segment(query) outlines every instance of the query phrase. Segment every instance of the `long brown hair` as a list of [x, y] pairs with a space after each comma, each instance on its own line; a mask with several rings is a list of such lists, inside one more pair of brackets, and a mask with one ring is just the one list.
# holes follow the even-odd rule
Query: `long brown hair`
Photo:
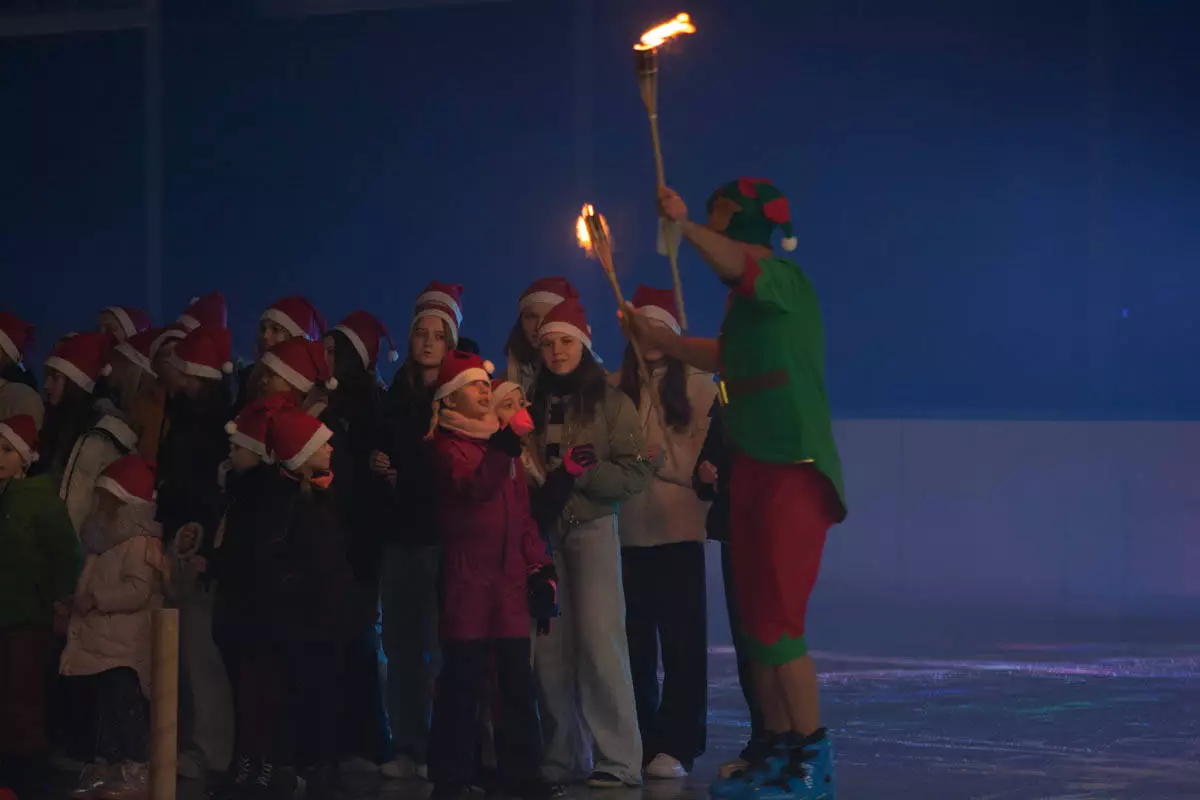
[[539, 362], [540, 354], [537, 348], [531, 346], [523, 331], [520, 314], [512, 327], [505, 344], [505, 355], [512, 354], [521, 364], [532, 364]]
[[[666, 369], [659, 385], [659, 400], [667, 426], [679, 432], [686, 430], [692, 422], [693, 413], [687, 393], [687, 376], [684, 364], [675, 358], [664, 357]], [[636, 357], [631, 345], [627, 345], [621, 366], [619, 388], [640, 408], [642, 386]]]

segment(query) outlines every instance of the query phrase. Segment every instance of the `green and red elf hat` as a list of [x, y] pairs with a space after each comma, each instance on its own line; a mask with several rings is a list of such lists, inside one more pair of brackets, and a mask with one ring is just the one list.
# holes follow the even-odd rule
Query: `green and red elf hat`
[[724, 198], [736, 203], [740, 210], [733, 214], [723, 234], [736, 241], [770, 247], [772, 234], [777, 226], [781, 228], [785, 237], [781, 243], [782, 249], [789, 252], [794, 251], [799, 243], [793, 235], [789, 202], [783, 193], [768, 180], [760, 178], [741, 178], [719, 187], [708, 200], [707, 209], [710, 215], [717, 200]]

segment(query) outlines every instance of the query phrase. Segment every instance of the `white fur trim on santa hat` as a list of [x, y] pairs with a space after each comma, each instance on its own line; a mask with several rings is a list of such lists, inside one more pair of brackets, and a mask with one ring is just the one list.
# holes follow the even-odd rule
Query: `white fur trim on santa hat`
[[288, 315], [276, 308], [272, 307], [266, 310], [261, 317], [261, 320], [268, 320], [274, 322], [282, 327], [286, 330], [294, 337], [309, 339], [307, 332], [302, 328]]
[[31, 449], [28, 443], [14, 432], [11, 427], [0, 421], [0, 435], [8, 441], [19, 454], [25, 463], [27, 465], [37, 461], [39, 457], [37, 451]]
[[133, 495], [119, 483], [108, 476], [102, 476], [95, 481], [95, 488], [100, 489], [105, 489], [122, 501], [129, 504], [144, 505], [148, 504], [153, 501]]
[[288, 365], [273, 352], [268, 352], [261, 357], [261, 363], [283, 378], [296, 389], [303, 393], [309, 392], [313, 387], [313, 382]]
[[152, 361], [126, 342], [122, 342], [115, 347], [115, 351], [121, 354], [152, 377], [158, 377], [152, 366]]
[[416, 324], [422, 317], [432, 316], [441, 319], [447, 324], [450, 331], [451, 342], [450, 345], [452, 349], [457, 346], [459, 338], [459, 327], [457, 322], [448, 314], [442, 309], [435, 307], [425, 307], [427, 308], [418, 309], [410, 325], [409, 337], [411, 337]]
[[661, 322], [669, 328], [677, 335], [681, 334], [681, 327], [679, 322], [675, 316], [671, 314], [668, 310], [656, 305], [645, 305], [637, 309], [644, 317]]
[[472, 382], [481, 381], [488, 382], [490, 388], [490, 372], [487, 368], [491, 362], [484, 362], [484, 368], [474, 367], [462, 371], [445, 384], [437, 388], [434, 395], [434, 400], [441, 400], [461, 388]]
[[457, 325], [462, 323], [462, 314], [461, 309], [456, 300], [450, 295], [443, 292], [431, 291], [422, 294], [417, 299], [416, 304], [418, 308], [423, 305], [430, 304], [439, 304], [448, 307], [453, 313], [456, 318]]
[[231, 444], [239, 446], [256, 454], [266, 462], [270, 464], [272, 460], [267, 452], [266, 447], [264, 443], [239, 431], [235, 423], [227, 423], [227, 430]]
[[111, 313], [118, 321], [122, 329], [127, 337], [135, 335], [138, 331], [136, 326], [126, 311], [120, 307], [113, 306], [103, 309], [104, 312]]
[[126, 422], [111, 414], [107, 414], [96, 423], [95, 428], [109, 433], [127, 451], [131, 451], [137, 446], [138, 435]]
[[332, 438], [332, 431], [323, 423], [302, 449], [291, 458], [280, 462], [288, 470], [295, 471], [301, 467], [326, 443]]
[[169, 359], [169, 363], [181, 372], [188, 375], [210, 379], [219, 380], [232, 372], [233, 366], [231, 362], [225, 362], [220, 370], [206, 365], [185, 361], [173, 353]]
[[150, 347], [150, 354], [152, 359], [157, 356], [158, 351], [170, 340], [179, 340], [186, 337], [186, 332], [173, 328], [166, 328], [154, 341]]
[[200, 321], [190, 315], [185, 313], [178, 318], [178, 322], [188, 329], [189, 332], [200, 327], [201, 325]]
[[21, 355], [12, 340], [6, 332], [0, 329], [0, 351], [2, 351], [12, 360], [20, 365], [22, 361]]
[[357, 333], [347, 326], [340, 325], [333, 327], [333, 330], [339, 331], [345, 335], [361, 358], [364, 368], [369, 369], [370, 367], [369, 354], [365, 345]]
[[579, 339], [589, 351], [592, 351], [592, 341], [590, 336], [590, 332], [585, 332], [572, 324], [564, 321], [553, 321], [543, 324], [539, 329], [539, 339], [551, 333], [558, 333], [567, 335]]
[[492, 396], [492, 405], [494, 407], [504, 398], [515, 391], [523, 391], [519, 384], [509, 380], [505, 380], [493, 389]]
[[95, 385], [95, 381], [91, 379], [81, 370], [70, 362], [56, 356], [52, 356], [46, 360], [45, 366], [56, 370], [61, 373], [75, 383], [86, 392], [91, 393], [94, 389]]
[[519, 311], [524, 311], [536, 304], [547, 304], [553, 306], [564, 302], [565, 298], [555, 293], [546, 291], [536, 291], [522, 297], [519, 301]]

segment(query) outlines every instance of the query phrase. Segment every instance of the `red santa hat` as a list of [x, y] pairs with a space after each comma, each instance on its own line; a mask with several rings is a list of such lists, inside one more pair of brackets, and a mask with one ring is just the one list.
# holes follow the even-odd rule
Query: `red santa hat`
[[274, 302], [263, 314], [261, 319], [273, 322], [281, 326], [294, 337], [301, 337], [311, 340], [318, 340], [324, 336], [326, 325], [324, 318], [311, 302], [301, 296], [288, 296]]
[[494, 365], [475, 354], [455, 350], [447, 354], [440, 366], [434, 394], [434, 401], [441, 400], [464, 386], [475, 381], [491, 381], [491, 375], [494, 370]]
[[131, 453], [116, 460], [105, 469], [95, 483], [96, 489], [105, 489], [125, 503], [142, 505], [155, 502], [155, 468], [151, 463], [136, 453]]
[[124, 333], [125, 337], [131, 337], [152, 327], [152, 322], [148, 314], [139, 309], [126, 306], [110, 306], [103, 309], [102, 313], [110, 313], [116, 318]]
[[25, 351], [32, 343], [35, 326], [31, 323], [26, 322], [6, 311], [0, 311], [0, 350], [18, 365], [23, 365]]
[[656, 289], [643, 285], [639, 285], [636, 290], [631, 304], [641, 311], [645, 317], [660, 322], [673, 331], [677, 336], [681, 332], [674, 292], [668, 289]]
[[591, 334], [591, 329], [587, 322], [585, 309], [577, 299], [567, 299], [550, 310], [543, 319], [538, 331], [539, 338], [555, 333], [564, 334], [579, 339], [587, 349], [595, 355], [592, 345]]
[[294, 471], [300, 468], [326, 443], [332, 438], [332, 431], [317, 419], [304, 411], [292, 405], [284, 405], [275, 411], [268, 423], [266, 441], [268, 451], [287, 469]]
[[274, 416], [280, 409], [292, 404], [283, 394], [275, 394], [251, 402], [239, 414], [236, 419], [226, 424], [226, 431], [229, 435], [230, 443], [252, 451], [269, 464], [273, 459], [267, 447], [268, 428]]
[[302, 338], [293, 338], [280, 343], [263, 355], [261, 363], [300, 392], [308, 393], [318, 381], [330, 390], [336, 389], [337, 381], [331, 374], [323, 343]]
[[445, 322], [449, 327], [452, 347], [457, 345], [462, 318], [461, 301], [463, 287], [458, 284], [443, 284], [433, 280], [417, 299], [413, 320], [410, 326], [410, 335], [418, 320], [427, 316], [434, 316]]
[[225, 300], [221, 292], [217, 291], [200, 297], [195, 297], [177, 321], [190, 331], [200, 327], [223, 328], [227, 327], [227, 309]]
[[0, 421], [0, 434], [20, 455], [24, 463], [28, 465], [38, 460], [38, 431], [36, 422], [32, 416], [23, 414], [9, 417]]
[[531, 306], [539, 303], [552, 305], [557, 305], [568, 299], [579, 299], [579, 293], [567, 279], [562, 277], [548, 277], [538, 279], [525, 289], [519, 300], [519, 310], [523, 312]]
[[[166, 333], [169, 329], [163, 328], [149, 328], [129, 337], [123, 342], [116, 345], [115, 350], [133, 363], [152, 376], [156, 376], [152, 363], [159, 344], [167, 339]], [[184, 335], [182, 331], [177, 331], [180, 337]]]
[[517, 383], [501, 378], [492, 380], [492, 393], [491, 398], [493, 408], [501, 402], [505, 397], [514, 392], [523, 392], [522, 387]]
[[96, 332], [76, 333], [64, 337], [55, 345], [44, 365], [59, 372], [88, 393], [94, 391], [96, 379], [111, 373], [111, 367], [108, 363], [113, 343], [108, 334]]
[[361, 358], [365, 369], [371, 369], [377, 364], [381, 340], [386, 340], [389, 347], [387, 358], [392, 362], [399, 360], [399, 354], [396, 350], [390, 334], [381, 321], [367, 311], [359, 310], [352, 313], [332, 329], [340, 332], [345, 335]]
[[170, 358], [170, 363], [184, 374], [209, 379], [220, 379], [233, 371], [233, 365], [230, 360], [231, 348], [230, 332], [225, 328], [200, 327], [191, 331], [179, 342]]

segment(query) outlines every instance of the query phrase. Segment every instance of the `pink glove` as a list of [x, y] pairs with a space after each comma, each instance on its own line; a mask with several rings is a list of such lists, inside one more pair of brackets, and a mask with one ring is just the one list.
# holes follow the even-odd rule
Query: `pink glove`
[[509, 427], [520, 437], [525, 437], [534, 431], [534, 423], [528, 409], [520, 409], [510, 418]]
[[598, 463], [593, 444], [585, 444], [570, 448], [565, 455], [562, 465], [569, 475], [576, 479]]

